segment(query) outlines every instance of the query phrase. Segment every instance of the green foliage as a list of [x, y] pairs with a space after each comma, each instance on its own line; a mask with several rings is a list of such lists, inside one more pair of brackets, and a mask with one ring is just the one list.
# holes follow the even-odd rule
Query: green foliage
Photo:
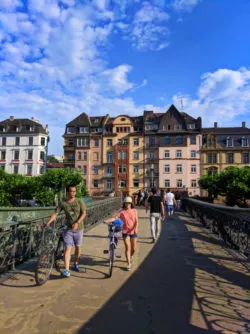
[[47, 156], [47, 162], [52, 163], [59, 163], [58, 159], [56, 159], [53, 155], [51, 156]]
[[71, 185], [78, 186], [78, 197], [86, 196], [87, 192], [86, 187], [82, 184], [83, 178], [80, 171], [67, 168], [65, 169], [61, 168], [59, 169], [50, 169], [43, 175], [36, 177], [31, 177], [15, 174], [8, 174], [0, 169], [0, 205], [4, 206], [11, 205], [18, 205], [18, 200], [24, 199], [27, 200], [34, 200], [43, 206], [54, 205], [56, 194], [60, 199], [67, 185]]
[[200, 186], [208, 191], [209, 197], [214, 197], [218, 195], [218, 194], [226, 197], [226, 201], [228, 205], [233, 206], [233, 205], [246, 206], [246, 199], [250, 199], [250, 168], [246, 166], [242, 168], [233, 166], [229, 167], [222, 172], [213, 176], [209, 175], [203, 175], [199, 182]]

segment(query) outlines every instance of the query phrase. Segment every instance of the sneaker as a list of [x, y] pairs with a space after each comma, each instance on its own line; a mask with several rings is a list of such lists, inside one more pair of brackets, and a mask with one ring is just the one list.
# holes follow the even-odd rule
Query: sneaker
[[70, 271], [68, 270], [64, 270], [62, 274], [62, 276], [66, 277], [70, 277]]
[[130, 271], [131, 269], [131, 265], [130, 263], [127, 267], [127, 270]]
[[77, 272], [80, 272], [80, 266], [77, 264], [75, 264], [73, 270]]
[[152, 243], [155, 243], [156, 242], [156, 238], [152, 238]]

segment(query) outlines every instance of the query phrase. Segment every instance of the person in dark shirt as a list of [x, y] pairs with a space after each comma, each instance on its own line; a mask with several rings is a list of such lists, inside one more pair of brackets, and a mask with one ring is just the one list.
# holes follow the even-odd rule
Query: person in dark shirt
[[157, 196], [157, 192], [156, 188], [152, 188], [152, 194], [148, 199], [146, 202], [146, 214], [148, 211], [150, 207], [150, 224], [151, 234], [153, 241], [154, 243], [159, 235], [160, 231], [161, 218], [164, 220], [165, 217], [164, 206], [161, 196]]

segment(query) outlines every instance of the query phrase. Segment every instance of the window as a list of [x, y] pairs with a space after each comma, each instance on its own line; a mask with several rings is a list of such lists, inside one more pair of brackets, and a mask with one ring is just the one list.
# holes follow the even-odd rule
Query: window
[[134, 165], [133, 167], [133, 171], [134, 173], [138, 173], [139, 171], [139, 166], [138, 165]]
[[121, 188], [126, 187], [126, 180], [120, 180], [119, 183], [119, 185]]
[[176, 139], [176, 144], [183, 144], [183, 137], [181, 136], [177, 136]]
[[215, 153], [208, 153], [208, 157], [207, 155], [208, 159], [208, 163], [217, 163], [217, 154]]
[[118, 172], [121, 173], [126, 173], [127, 171], [127, 166], [125, 165], [119, 165], [118, 168]]
[[99, 139], [95, 139], [94, 142], [94, 147], [99, 147]]
[[87, 137], [79, 137], [81, 138], [77, 138], [77, 145], [78, 147], [87, 146], [89, 145], [89, 138]]
[[69, 153], [68, 156], [68, 160], [74, 160], [74, 156], [73, 153]]
[[249, 146], [248, 139], [244, 137], [242, 137], [241, 142], [242, 147], [248, 147]]
[[33, 137], [29, 137], [29, 146], [33, 146]]
[[94, 152], [93, 155], [93, 160], [96, 161], [99, 159], [99, 153], [98, 152]]
[[127, 153], [125, 152], [123, 152], [123, 159], [125, 160], [127, 157]]
[[166, 173], [170, 173], [170, 165], [168, 164], [167, 163], [164, 167], [164, 172]]
[[182, 158], [182, 150], [176, 150], [176, 158]]
[[213, 148], [216, 144], [215, 138], [211, 137], [209, 138], [208, 139], [208, 146], [213, 146]]
[[107, 190], [112, 190], [112, 186], [113, 188], [112, 184], [112, 180], [107, 180]]
[[78, 152], [78, 160], [81, 160], [82, 158], [81, 152]]
[[183, 168], [181, 164], [177, 164], [176, 167], [176, 172], [178, 173], [182, 173], [183, 172]]
[[107, 146], [112, 146], [113, 144], [113, 143], [112, 139], [107, 139]]
[[195, 150], [191, 150], [190, 154], [191, 158], [196, 158], [196, 151]]
[[0, 152], [1, 154], [1, 160], [5, 160], [6, 158], [6, 151], [2, 151]]
[[169, 150], [165, 150], [164, 153], [164, 157], [166, 158], [170, 158], [170, 151]]
[[45, 172], [44, 167], [42, 164], [40, 167], [40, 174], [44, 174], [44, 170]]
[[139, 188], [139, 179], [135, 179], [134, 178], [133, 183], [134, 188]]
[[41, 151], [40, 154], [40, 160], [44, 161], [45, 159], [45, 152]]
[[118, 145], [122, 145], [122, 139], [118, 139]]
[[98, 175], [99, 171], [99, 167], [98, 166], [94, 166], [93, 169], [93, 173], [96, 175]]
[[177, 188], [182, 188], [182, 180], [180, 179], [178, 179], [176, 185]]
[[191, 188], [196, 188], [197, 186], [197, 181], [195, 180], [191, 180]]
[[41, 139], [41, 146], [45, 146], [45, 138], [43, 136]]
[[15, 150], [14, 153], [14, 160], [19, 160], [19, 150]]
[[69, 133], [73, 133], [73, 127], [67, 127], [67, 131], [68, 135]]
[[14, 174], [18, 174], [19, 169], [19, 165], [17, 164], [15, 164], [13, 168], [13, 172]]
[[191, 145], [195, 145], [196, 143], [196, 136], [194, 135], [192, 136], [190, 136], [190, 143]]
[[87, 152], [85, 150], [83, 153], [83, 160], [86, 161], [87, 161]]
[[164, 144], [170, 144], [171, 142], [171, 140], [169, 136], [165, 136], [164, 139]]
[[27, 175], [32, 175], [32, 164], [27, 164]]
[[4, 170], [3, 171], [5, 170], [5, 165], [0, 165], [0, 170]]
[[133, 140], [134, 144], [134, 146], [138, 146], [139, 144], [139, 138], [134, 138], [134, 142]]
[[93, 186], [94, 188], [98, 188], [99, 184], [99, 180], [93, 180]]
[[74, 146], [74, 142], [73, 139], [69, 139], [68, 141], [68, 145], [69, 147], [73, 147]]
[[242, 162], [245, 163], [249, 163], [249, 153], [245, 152], [242, 154]]
[[108, 166], [107, 169], [107, 173], [110, 177], [113, 173], [113, 171], [112, 166]]
[[33, 151], [32, 150], [28, 150], [28, 160], [32, 160], [33, 158]]
[[153, 160], [154, 158], [154, 152], [149, 152], [149, 160]]
[[234, 154], [232, 153], [227, 153], [227, 163], [229, 164], [233, 164], [234, 162]]
[[177, 130], [182, 130], [182, 125], [174, 125], [174, 129]]
[[89, 128], [87, 127], [79, 127], [79, 133], [88, 133], [89, 132]]
[[196, 165], [191, 165], [191, 173], [196, 173], [197, 169], [196, 170]]
[[154, 136], [150, 136], [149, 139], [149, 146], [155, 146], [156, 144], [156, 137]]
[[139, 152], [133, 152], [133, 159], [135, 160], [139, 160]]
[[6, 137], [2, 137], [2, 146], [6, 146]]
[[231, 137], [227, 137], [226, 142], [226, 146], [228, 147], [232, 147], [233, 145], [233, 139]]
[[[112, 163], [113, 161], [113, 153], [111, 152], [107, 152], [107, 161], [108, 163]], [[118, 158], [119, 160], [119, 157]]]
[[87, 166], [83, 166], [83, 174], [86, 175], [87, 173]]
[[195, 129], [195, 124], [193, 123], [189, 123], [187, 126], [188, 129]]
[[15, 140], [15, 145], [18, 146], [20, 145], [20, 137], [16, 137]]
[[34, 127], [29, 127], [29, 131], [32, 132], [34, 132]]
[[128, 145], [128, 139], [124, 139], [123, 141], [123, 145]]
[[165, 179], [165, 186], [166, 188], [170, 188], [170, 179]]

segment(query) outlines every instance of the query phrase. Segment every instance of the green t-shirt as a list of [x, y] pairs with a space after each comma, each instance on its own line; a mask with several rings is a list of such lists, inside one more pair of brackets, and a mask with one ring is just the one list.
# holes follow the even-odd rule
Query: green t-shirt
[[[55, 212], [58, 214], [63, 210], [65, 214], [66, 218], [66, 226], [70, 229], [72, 229], [72, 225], [76, 222], [77, 222], [80, 217], [85, 210], [86, 212], [86, 206], [84, 202], [80, 199], [76, 198], [75, 199], [73, 202], [69, 202], [65, 201], [61, 203], [60, 203]], [[78, 224], [78, 230], [82, 230], [83, 228], [83, 220], [82, 222]]]

